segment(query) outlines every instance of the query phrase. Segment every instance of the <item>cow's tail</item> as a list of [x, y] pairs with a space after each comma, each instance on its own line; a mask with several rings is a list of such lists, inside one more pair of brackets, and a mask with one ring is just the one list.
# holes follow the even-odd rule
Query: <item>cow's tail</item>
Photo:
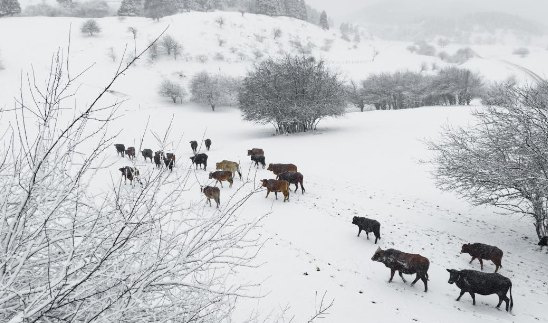
[[512, 290], [512, 284], [510, 284], [510, 290], [509, 288], [510, 292], [510, 311], [511, 311], [513, 307], [513, 303]]

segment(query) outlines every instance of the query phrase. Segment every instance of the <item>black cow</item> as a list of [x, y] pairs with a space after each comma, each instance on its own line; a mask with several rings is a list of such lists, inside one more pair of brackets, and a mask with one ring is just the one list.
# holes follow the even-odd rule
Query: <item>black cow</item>
[[359, 237], [362, 230], [366, 232], [367, 238], [368, 240], [369, 238], [368, 233], [373, 232], [375, 236], [375, 244], [377, 244], [377, 239], [381, 239], [380, 230], [380, 224], [377, 220], [369, 219], [364, 217], [360, 217], [354, 216], [352, 221], [352, 225], [353, 224], [357, 225], [359, 229], [358, 236]]
[[305, 191], [305, 189], [303, 185], [303, 175], [299, 172], [286, 172], [279, 174], [277, 177], [278, 180], [285, 180], [292, 184], [296, 185], [296, 188], [294, 192], [298, 191], [299, 186], [299, 182], [300, 183], [302, 192], [303, 195]]
[[133, 185], [133, 181], [134, 179], [138, 181], [141, 185], [141, 183], [138, 177], [140, 174], [139, 170], [137, 168], [129, 167], [131, 166], [126, 166], [118, 169], [121, 171], [122, 175], [123, 176], [125, 180], [125, 184], [127, 183], [127, 179], [129, 179], [131, 184]]
[[116, 144], [113, 146], [115, 146], [117, 153], [117, 155], [121, 155], [123, 158], [125, 155], [125, 145], [123, 144]]
[[418, 254], [409, 254], [393, 249], [383, 250], [379, 247], [371, 259], [374, 261], [381, 262], [387, 267], [391, 269], [391, 276], [389, 282], [392, 282], [395, 273], [397, 270], [404, 283], [407, 283], [402, 274], [417, 274], [415, 279], [411, 284], [412, 287], [420, 278], [423, 282], [425, 287], [425, 292], [427, 292], [427, 282], [429, 277], [427, 272], [429, 268], [429, 260], [426, 258]]
[[202, 166], [203, 164], [203, 169], [206, 170], [207, 166], [208, 155], [203, 153], [202, 153], [191, 157], [189, 158], [191, 159], [193, 164], [196, 164], [196, 169], [198, 169], [198, 165]]
[[548, 246], [548, 236], [545, 236], [541, 238], [538, 244], [540, 247], [541, 245], [541, 251], [544, 246]]
[[162, 164], [161, 162], [162, 160], [162, 156], [161, 152], [155, 152], [154, 159], [155, 166], [158, 168], [161, 168]]
[[251, 157], [251, 161], [255, 162], [255, 166], [258, 167], [259, 163], [263, 165], [262, 166], [263, 170], [266, 166], [265, 160], [265, 156], [263, 155], [252, 155]]
[[206, 149], [209, 151], [212, 143], [211, 139], [206, 139], [205, 142]]
[[[471, 270], [462, 270], [446, 269], [450, 273], [450, 277], [448, 283], [451, 284], [455, 283], [461, 290], [459, 297], [455, 300], [459, 301], [463, 294], [467, 292], [470, 294], [473, 300], [473, 305], [475, 305], [475, 294], [486, 295], [498, 294], [499, 302], [496, 307], [499, 308], [503, 300], [506, 304], [506, 311], [513, 309], [512, 287], [512, 283], [510, 279], [497, 273], [487, 273]], [[509, 290], [510, 292], [510, 299], [506, 296]]]
[[152, 164], [153, 160], [153, 151], [150, 149], [145, 149], [142, 151], [141, 152], [144, 158], [144, 159], [146, 163], [146, 159], [149, 158]]
[[495, 274], [498, 271], [499, 267], [502, 268], [502, 264], [501, 263], [503, 255], [503, 251], [495, 246], [491, 246], [480, 243], [475, 243], [471, 244], [465, 244], [462, 246], [461, 253], [469, 253], [472, 257], [470, 263], [477, 258], [479, 261], [481, 266], [481, 270], [483, 270], [483, 260], [491, 260], [496, 266]]
[[173, 168], [175, 163], [175, 155], [171, 153], [167, 153], [166, 156], [166, 158], [164, 158], [164, 162], [167, 168], [169, 168], [169, 169], [171, 172]]
[[198, 145], [197, 141], [190, 141], [191, 148], [194, 154], [196, 154], [197, 149]]

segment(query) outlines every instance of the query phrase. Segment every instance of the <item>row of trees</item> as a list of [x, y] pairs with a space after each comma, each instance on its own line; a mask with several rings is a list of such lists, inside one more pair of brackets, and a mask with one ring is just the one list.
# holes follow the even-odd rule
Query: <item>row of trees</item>
[[12, 16], [21, 13], [21, 8], [20, 4], [18, 0], [0, 0], [0, 17], [7, 16]]
[[348, 100], [363, 111], [366, 105], [371, 105], [380, 110], [404, 109], [432, 105], [469, 105], [472, 99], [481, 97], [483, 89], [483, 83], [479, 75], [468, 70], [454, 67], [449, 67], [440, 70], [437, 75], [425, 75], [417, 72], [405, 71], [372, 75], [358, 84], [352, 83], [348, 90]]

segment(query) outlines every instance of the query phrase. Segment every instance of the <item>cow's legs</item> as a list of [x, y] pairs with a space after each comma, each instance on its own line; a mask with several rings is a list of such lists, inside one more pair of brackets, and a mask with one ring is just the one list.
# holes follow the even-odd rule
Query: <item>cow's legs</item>
[[369, 236], [368, 235], [369, 233], [366, 229], [365, 233], [366, 231], [366, 236], [369, 241]]
[[400, 271], [398, 271], [399, 275], [404, 283], [408, 283], [407, 282], [403, 276], [402, 272]]
[[391, 269], [391, 275], [389, 281], [390, 282], [392, 282], [395, 272], [395, 270], [393, 269]]
[[268, 196], [270, 192], [271, 191], [267, 189], [267, 193], [265, 198], [268, 198]]
[[478, 258], [479, 261], [481, 266], [481, 270], [483, 270], [483, 262], [482, 258]]
[[495, 264], [496, 266], [495, 274], [496, 273], [497, 273], [499, 269], [499, 264]]
[[428, 283], [427, 285], [428, 278], [427, 280], [426, 275], [422, 275], [421, 278], [422, 282], [423, 281], [425, 288], [425, 292], [427, 292], [428, 288]]
[[456, 300], [456, 301], [460, 301], [461, 297], [465, 294], [465, 291], [461, 290], [459, 295], [457, 299]]
[[222, 181], [218, 181], [220, 184], [223, 189], [223, 186]]
[[277, 201], [277, 191], [275, 191], [275, 196]]
[[476, 258], [477, 257], [472, 257], [469, 263], [471, 264]]
[[469, 292], [470, 296], [471, 296], [473, 301], [473, 305], [476, 305], [475, 296], [476, 295], [472, 292]]
[[411, 284], [412, 287], [420, 278], [420, 275], [417, 273], [416, 277]]

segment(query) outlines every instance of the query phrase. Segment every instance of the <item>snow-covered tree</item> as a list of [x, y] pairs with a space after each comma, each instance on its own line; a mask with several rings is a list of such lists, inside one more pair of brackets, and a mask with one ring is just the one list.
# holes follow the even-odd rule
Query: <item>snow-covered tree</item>
[[454, 192], [476, 205], [493, 205], [514, 213], [523, 214], [530, 219], [539, 238], [548, 235], [548, 158], [548, 86], [541, 82], [538, 86], [521, 88], [505, 84], [499, 86], [491, 93], [493, 106], [473, 112], [475, 119], [473, 125], [462, 128], [446, 127], [442, 133], [442, 138], [438, 141], [429, 142], [429, 148], [436, 154], [432, 161], [436, 167], [434, 174], [441, 189]]
[[102, 32], [101, 31], [101, 29], [99, 25], [96, 20], [93, 19], [89, 19], [82, 24], [81, 28], [81, 32], [90, 36], [93, 36], [93, 34]]
[[329, 25], [327, 15], [325, 11], [323, 11], [320, 16], [319, 25], [319, 26], [325, 30], [329, 30]]
[[161, 84], [158, 90], [158, 93], [160, 96], [169, 98], [174, 102], [172, 103], [177, 103], [178, 98], [179, 99], [181, 103], [186, 96], [187, 94], [184, 88], [179, 84], [175, 82], [168, 80], [164, 80]]
[[142, 0], [123, 0], [120, 7], [118, 11], [118, 16], [138, 16], [142, 14], [143, 10], [143, 4]]
[[317, 61], [312, 58], [287, 56], [279, 60], [269, 59], [257, 64], [244, 80], [239, 92], [239, 103], [245, 120], [265, 124], [272, 124], [276, 129], [278, 133], [290, 133], [314, 130], [319, 122], [324, 118], [342, 116], [345, 112], [345, 89], [338, 74], [334, 73], [327, 69], [323, 61]]
[[[10, 323], [33, 322], [154, 322], [161, 323], [228, 322], [238, 297], [250, 295], [248, 287], [235, 282], [231, 277], [241, 266], [248, 266], [259, 248], [255, 239], [248, 234], [256, 224], [254, 220], [246, 221], [235, 216], [239, 208], [255, 191], [233, 203], [227, 202], [219, 212], [205, 212], [184, 194], [197, 185], [187, 171], [155, 171], [153, 176], [141, 173], [140, 185], [124, 185], [117, 167], [110, 177], [104, 163], [106, 150], [112, 149], [113, 139], [108, 130], [120, 103], [104, 102], [105, 96], [115, 81], [124, 75], [131, 63], [117, 71], [97, 97], [91, 99], [85, 108], [74, 106], [76, 92], [81, 74], [69, 72], [65, 53], [58, 52], [53, 58], [52, 68], [45, 74], [45, 82], [30, 83], [22, 92], [11, 111], [24, 121], [30, 112], [33, 116], [32, 127], [6, 127], [1, 139], [0, 187], [0, 321]], [[166, 140], [159, 140], [158, 147], [167, 147]], [[164, 137], [169, 139], [169, 126]]]
[[258, 14], [261, 14], [271, 16], [277, 16], [278, 14], [278, 0], [255, 0], [255, 8]]
[[21, 9], [20, 4], [18, 0], [0, 0], [0, 17], [5, 16], [12, 16], [21, 13]]
[[191, 101], [201, 104], [209, 105], [214, 112], [217, 105], [223, 104], [227, 104], [229, 100], [229, 88], [224, 80], [222, 76], [213, 76], [204, 71], [196, 74], [191, 80], [190, 85]]
[[176, 1], [172, 0], [145, 0], [143, 8], [144, 10], [145, 17], [151, 18], [157, 21], [166, 16], [171, 15], [177, 12], [179, 5]]

